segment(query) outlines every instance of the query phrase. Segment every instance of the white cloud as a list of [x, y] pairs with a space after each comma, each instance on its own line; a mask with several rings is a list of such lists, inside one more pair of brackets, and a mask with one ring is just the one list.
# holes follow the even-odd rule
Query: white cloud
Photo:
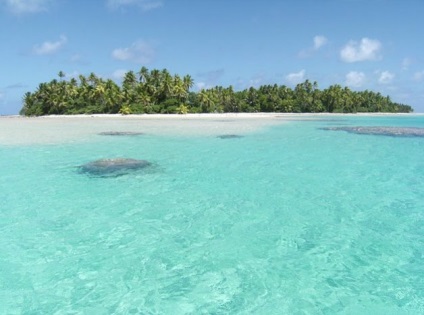
[[154, 49], [151, 45], [144, 41], [138, 41], [133, 43], [130, 47], [124, 48], [118, 48], [112, 51], [112, 57], [117, 60], [126, 61], [131, 61], [137, 63], [146, 64], [150, 63], [154, 59], [155, 53]]
[[26, 88], [27, 86], [21, 83], [17, 83], [13, 84], [6, 86], [6, 89], [17, 89]]
[[402, 70], [407, 70], [412, 63], [412, 60], [408, 58], [404, 58], [402, 61]]
[[326, 37], [321, 35], [318, 35], [313, 38], [313, 47], [312, 47], [302, 50], [298, 53], [298, 57], [303, 58], [308, 58], [310, 57], [317, 51], [327, 44], [328, 41]]
[[219, 83], [221, 78], [223, 77], [225, 73], [225, 69], [215, 69], [217, 70], [213, 70], [205, 72], [199, 73], [196, 75], [199, 81], [196, 85], [199, 90], [203, 89], [207, 89], [211, 88]]
[[343, 61], [351, 63], [352, 62], [362, 61], [369, 60], [377, 60], [381, 58], [379, 53], [382, 47], [380, 41], [367, 38], [362, 38], [359, 43], [355, 41], [350, 41], [347, 45], [343, 47], [340, 53], [341, 58]]
[[115, 70], [112, 74], [112, 78], [116, 80], [122, 80], [127, 72], [128, 72], [128, 70], [122, 69], [119, 69]]
[[264, 84], [265, 80], [265, 78], [264, 74], [257, 74], [249, 80], [248, 85], [250, 87], [259, 87], [259, 86]]
[[70, 62], [75, 63], [81, 63], [83, 59], [81, 55], [77, 53], [76, 53], [72, 55], [69, 59]]
[[81, 61], [82, 58], [80, 54], [75, 54], [71, 56], [70, 61], [73, 62], [77, 63]]
[[66, 36], [62, 35], [61, 35], [58, 41], [53, 42], [47, 41], [45, 42], [40, 45], [35, 45], [33, 49], [33, 52], [38, 55], [54, 54], [55, 53], [61, 49], [67, 42], [67, 40]]
[[366, 77], [364, 73], [363, 72], [351, 71], [346, 76], [346, 84], [347, 86], [356, 87], [361, 87], [364, 82]]
[[74, 53], [74, 54], [70, 56], [68, 60], [69, 62], [70, 63], [80, 65], [86, 65], [90, 64], [90, 62], [84, 58], [84, 56], [80, 54], [76, 53]]
[[205, 72], [197, 73], [196, 76], [198, 79], [195, 84], [195, 88], [200, 91], [200, 90], [205, 89], [210, 89], [218, 85], [220, 81], [225, 74], [225, 70], [223, 69], [215, 69], [217, 70], [213, 70]]
[[304, 69], [296, 73], [292, 73], [288, 74], [285, 78], [290, 84], [295, 85], [304, 81], [305, 81], [305, 71]]
[[70, 79], [75, 78], [79, 78], [77, 77], [81, 74], [78, 71], [74, 70], [73, 72], [67, 73], [69, 72], [65, 73], [65, 78]]
[[382, 71], [378, 80], [379, 83], [382, 84], [387, 84], [391, 82], [394, 78], [396, 76], [388, 71]]
[[205, 82], [198, 82], [194, 84], [196, 85], [195, 86], [199, 91], [205, 89], [209, 88]]
[[423, 71], [415, 72], [413, 78], [416, 81], [422, 81], [424, 78], [424, 69]]
[[46, 11], [49, 5], [52, 1], [50, 0], [0, 0], [1, 1], [5, 3], [7, 7], [12, 13], [20, 15], [21, 14], [31, 13], [35, 13], [43, 11]]
[[326, 37], [321, 35], [318, 35], [313, 38], [314, 43], [314, 50], [318, 50], [319, 49], [323, 46], [327, 44], [328, 41]]
[[112, 9], [117, 9], [121, 7], [130, 6], [138, 6], [138, 7], [142, 9], [140, 10], [147, 11], [162, 7], [163, 5], [162, 1], [158, 0], [108, 0], [107, 2], [107, 6]]

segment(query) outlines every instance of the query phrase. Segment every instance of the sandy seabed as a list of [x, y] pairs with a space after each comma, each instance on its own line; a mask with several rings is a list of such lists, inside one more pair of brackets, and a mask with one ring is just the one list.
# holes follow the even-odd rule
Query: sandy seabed
[[[198, 114], [176, 115], [171, 114], [125, 115], [57, 115], [36, 117], [6, 116], [0, 117], [0, 145], [50, 144], [84, 141], [103, 132], [133, 132], [157, 135], [193, 136], [198, 135], [214, 136], [229, 134], [237, 134], [241, 135], [261, 129], [265, 127], [299, 119], [306, 120], [321, 119], [325, 116], [344, 116], [348, 114], [299, 114], [265, 113], [227, 113], [225, 114]], [[367, 114], [371, 115], [388, 115], [386, 114]]]

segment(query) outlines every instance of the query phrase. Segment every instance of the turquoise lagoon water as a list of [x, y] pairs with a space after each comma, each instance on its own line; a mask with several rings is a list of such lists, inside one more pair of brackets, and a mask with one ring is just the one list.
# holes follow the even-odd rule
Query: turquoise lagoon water
[[[292, 120], [247, 133], [243, 138], [220, 139], [212, 135], [154, 135], [113, 137], [93, 135], [84, 141], [52, 144], [0, 145], [1, 170], [0, 183], [0, 314], [424, 314], [424, 138], [363, 135], [320, 129], [324, 127], [347, 126], [403, 126], [424, 127], [424, 116], [376, 117], [341, 117], [305, 121]], [[79, 173], [77, 166], [97, 158], [126, 157], [146, 159], [155, 164], [152, 168], [120, 176], [104, 178]], [[232, 121], [220, 121], [223, 127]]]

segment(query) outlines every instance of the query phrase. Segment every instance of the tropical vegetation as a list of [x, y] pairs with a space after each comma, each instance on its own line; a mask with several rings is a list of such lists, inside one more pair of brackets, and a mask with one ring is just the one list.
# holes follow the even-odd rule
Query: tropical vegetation
[[46, 83], [40, 83], [36, 91], [25, 93], [20, 114], [28, 116], [71, 114], [84, 114], [107, 113], [111, 114], [172, 113], [184, 114], [189, 113], [257, 112], [291, 112], [298, 113], [307, 112], [318, 113], [322, 112], [335, 113], [380, 112], [408, 113], [414, 111], [410, 106], [394, 102], [388, 97], [372, 91], [355, 91], [337, 84], [332, 85], [325, 89], [320, 90], [317, 83], [307, 80], [299, 84], [293, 89], [284, 85], [263, 85], [257, 88], [252, 87], [236, 92], [232, 86], [226, 87], [218, 86], [211, 88], [202, 89], [198, 92], [189, 91], [195, 83], [189, 74], [182, 77], [178, 75], [171, 75], [167, 69], [150, 71], [146, 67], [142, 67], [139, 72], [129, 71], [125, 74], [121, 85], [110, 79], [104, 79], [92, 73], [88, 77], [81, 75], [77, 78], [65, 79], [65, 74], [60, 70], [58, 78]]

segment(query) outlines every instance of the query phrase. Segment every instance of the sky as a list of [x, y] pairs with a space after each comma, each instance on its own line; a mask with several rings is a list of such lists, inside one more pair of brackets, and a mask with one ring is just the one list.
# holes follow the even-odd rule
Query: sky
[[131, 70], [138, 72], [143, 65], [149, 69], [167, 69], [172, 74], [191, 75], [195, 83], [193, 91], [218, 85], [231, 86], [236, 90], [268, 84], [286, 85], [293, 88], [307, 79], [317, 82], [321, 90], [333, 84], [338, 84], [360, 91], [368, 89], [391, 97], [393, 101], [413, 106], [415, 112], [424, 112], [424, 43], [422, 31], [424, 27], [424, 0], [0, 0], [0, 115], [15, 115], [21, 110], [23, 93], [35, 91], [39, 84], [57, 78], [59, 71], [64, 71], [67, 79], [93, 73], [103, 78], [111, 78], [120, 84], [124, 73]]

